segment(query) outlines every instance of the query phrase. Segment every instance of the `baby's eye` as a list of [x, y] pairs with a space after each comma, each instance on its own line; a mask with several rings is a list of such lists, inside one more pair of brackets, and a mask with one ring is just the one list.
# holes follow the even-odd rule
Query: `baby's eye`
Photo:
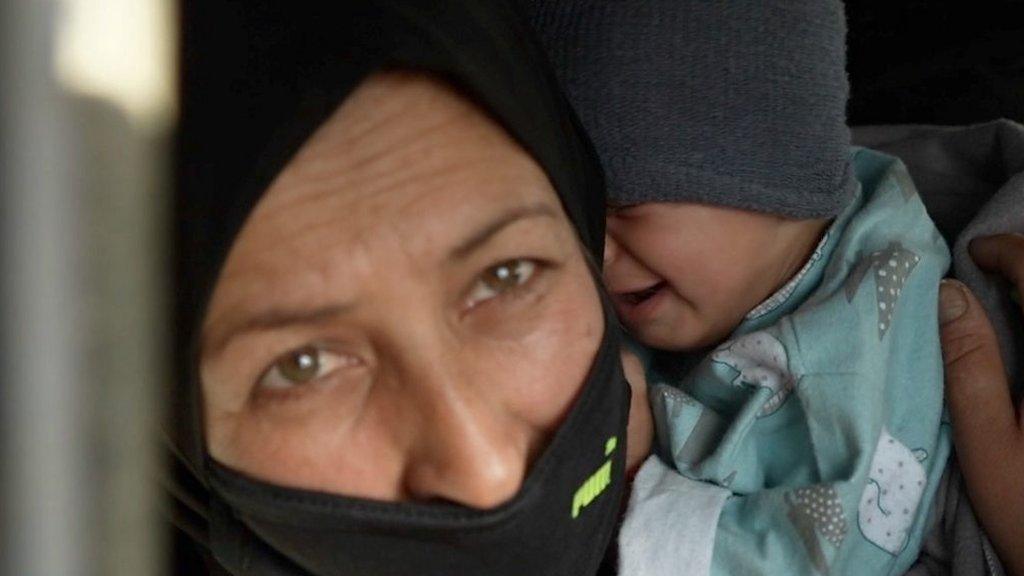
[[467, 305], [471, 308], [477, 305], [523, 285], [536, 273], [537, 262], [525, 259], [515, 259], [498, 264], [487, 269], [476, 281], [467, 298]]
[[321, 379], [341, 367], [358, 364], [358, 360], [351, 356], [332, 353], [313, 346], [307, 346], [290, 352], [278, 359], [261, 377], [259, 381], [259, 386], [270, 391], [279, 391], [289, 389]]

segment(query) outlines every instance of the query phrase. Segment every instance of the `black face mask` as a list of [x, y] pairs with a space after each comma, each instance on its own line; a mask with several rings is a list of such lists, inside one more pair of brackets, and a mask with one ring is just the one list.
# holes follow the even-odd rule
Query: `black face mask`
[[594, 575], [617, 523], [623, 491], [629, 394], [618, 359], [618, 339], [609, 329], [575, 406], [513, 500], [487, 512], [454, 505], [379, 502], [279, 487], [253, 480], [209, 460], [211, 487], [224, 500], [214, 507], [211, 529], [212, 548], [218, 560], [232, 573], [287, 576], [484, 575], [550, 576]]

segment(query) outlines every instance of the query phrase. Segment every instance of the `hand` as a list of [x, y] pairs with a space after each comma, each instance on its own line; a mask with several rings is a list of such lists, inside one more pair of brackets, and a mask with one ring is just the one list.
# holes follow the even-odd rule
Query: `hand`
[[[1024, 576], [1024, 422], [1021, 409], [1014, 409], [1004, 368], [995, 334], [981, 305], [964, 285], [955, 281], [944, 281], [940, 293], [940, 317], [947, 400], [953, 423], [954, 441], [970, 498], [976, 513], [1010, 574]], [[971, 256], [981, 268], [1002, 274], [1014, 284], [1019, 294], [1024, 287], [1024, 235], [1001, 235], [974, 240], [970, 247]]]

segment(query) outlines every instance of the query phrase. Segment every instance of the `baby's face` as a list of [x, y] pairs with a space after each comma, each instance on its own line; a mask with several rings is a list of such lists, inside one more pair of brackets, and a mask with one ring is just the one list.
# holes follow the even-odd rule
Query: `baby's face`
[[608, 241], [605, 255], [604, 276], [620, 317], [629, 330], [645, 345], [666, 350], [687, 350], [709, 345], [722, 340], [734, 329], [747, 313], [781, 286], [798, 271], [815, 247], [827, 224], [827, 220], [793, 220], [761, 213], [694, 203], [646, 203], [611, 210], [608, 217]]

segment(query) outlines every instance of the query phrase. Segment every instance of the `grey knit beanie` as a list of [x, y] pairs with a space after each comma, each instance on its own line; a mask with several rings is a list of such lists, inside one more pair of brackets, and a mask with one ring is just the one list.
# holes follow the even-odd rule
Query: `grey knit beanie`
[[692, 201], [804, 218], [833, 216], [846, 204], [856, 184], [848, 161], [849, 133], [844, 120], [848, 86], [845, 70], [845, 17], [839, 0], [632, 0], [520, 0], [530, 21], [538, 32], [560, 80], [595, 145], [606, 172], [609, 198], [616, 204], [664, 201]]

